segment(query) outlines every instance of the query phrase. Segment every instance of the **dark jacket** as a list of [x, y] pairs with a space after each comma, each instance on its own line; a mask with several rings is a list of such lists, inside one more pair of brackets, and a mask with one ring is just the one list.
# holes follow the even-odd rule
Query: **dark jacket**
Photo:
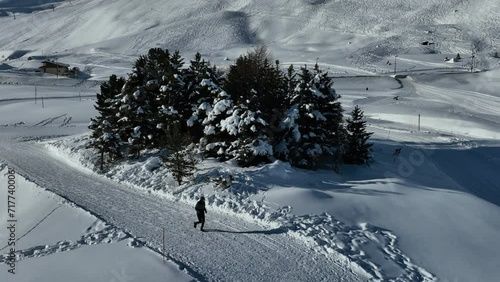
[[206, 213], [205, 201], [199, 200], [196, 204], [195, 209], [197, 213]]

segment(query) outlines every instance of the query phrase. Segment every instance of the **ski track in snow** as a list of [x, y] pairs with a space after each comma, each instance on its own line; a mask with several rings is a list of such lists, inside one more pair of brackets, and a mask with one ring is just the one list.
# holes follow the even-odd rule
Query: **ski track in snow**
[[39, 122], [39, 123], [32, 125], [33, 127], [42, 126], [47, 126], [52, 124], [57, 120], [64, 118], [59, 127], [62, 127], [69, 126], [71, 122], [72, 118], [72, 116], [65, 114], [62, 115], [50, 118], [48, 118]]
[[[425, 98], [431, 99], [441, 100], [450, 104], [457, 104], [457, 107], [467, 108], [469, 111], [484, 115], [496, 116], [498, 114], [498, 110], [500, 106], [500, 98], [495, 96], [483, 93], [464, 90], [454, 89], [451, 90], [417, 83], [415, 83], [418, 94]], [[460, 100], [460, 103], [455, 103]]]
[[[185, 265], [191, 271], [193, 276], [203, 281], [362, 281], [367, 280], [362, 271], [338, 253], [327, 255], [321, 252], [312, 251], [309, 246], [296, 240], [285, 230], [266, 230], [262, 226], [241, 220], [230, 215], [208, 211], [206, 228], [214, 231], [202, 233], [194, 229], [192, 224], [195, 219], [192, 207], [179, 202], [169, 201], [132, 188], [123, 183], [117, 183], [58, 161], [40, 146], [29, 142], [19, 142], [3, 139], [0, 154], [4, 160], [18, 168], [18, 172], [29, 180], [61, 196], [94, 214], [99, 218], [146, 242], [153, 249], [158, 250], [161, 246], [161, 229], [166, 228], [166, 249], [170, 258]], [[85, 236], [77, 242], [64, 241], [52, 246], [38, 246], [18, 252], [18, 258], [23, 258], [49, 254], [58, 251], [71, 250], [86, 244]]]

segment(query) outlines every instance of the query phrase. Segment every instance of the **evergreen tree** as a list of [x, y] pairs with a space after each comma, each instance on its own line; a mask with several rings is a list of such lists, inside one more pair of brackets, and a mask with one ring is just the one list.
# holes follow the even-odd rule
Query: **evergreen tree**
[[119, 110], [117, 114], [119, 118], [118, 122], [120, 135], [122, 140], [126, 141], [129, 147], [129, 153], [135, 157], [139, 156], [141, 150], [154, 147], [154, 138], [156, 131], [155, 125], [156, 111], [154, 108], [155, 100], [154, 92], [150, 91], [151, 85], [155, 83], [146, 71], [147, 70], [148, 56], [142, 56], [136, 62], [133, 70], [126, 82], [121, 93], [116, 101], [116, 105]]
[[173, 67], [171, 61], [171, 57], [170, 53], [168, 49], [153, 48], [148, 51], [148, 55], [144, 57], [145, 63], [144, 67], [144, 71], [146, 74], [146, 81], [153, 80], [160, 80], [166, 75], [173, 72]]
[[223, 128], [225, 128], [232, 134], [237, 135], [238, 139], [235, 145], [236, 149], [234, 153], [238, 164], [245, 167], [248, 166], [256, 165], [263, 162], [268, 163], [273, 159], [273, 148], [266, 131], [269, 125], [262, 117], [262, 112], [259, 110], [254, 111], [244, 104], [240, 104], [233, 108], [233, 114], [225, 120]]
[[183, 69], [183, 59], [178, 51], [170, 56], [168, 70], [161, 79], [160, 93], [158, 99], [160, 105], [159, 108], [159, 121], [158, 128], [164, 128], [169, 125], [175, 123], [179, 123], [179, 130], [184, 133], [188, 130], [185, 121], [188, 117], [183, 116], [190, 108], [187, 102], [186, 92], [185, 87], [186, 85], [184, 81], [185, 77]]
[[139, 58], [135, 63], [133, 71], [130, 75], [116, 104], [119, 109], [119, 115], [120, 132], [123, 140], [127, 141], [131, 155], [139, 156], [140, 150], [158, 148], [158, 143], [163, 137], [165, 126], [181, 119], [178, 109], [185, 100], [182, 91], [183, 83], [182, 58], [178, 51], [171, 55], [167, 49], [154, 48], [149, 50], [148, 54]]
[[207, 116], [202, 123], [204, 127], [204, 138], [200, 141], [204, 151], [204, 155], [208, 157], [216, 157], [220, 160], [226, 160], [233, 157], [231, 154], [229, 149], [236, 138], [235, 134], [231, 134], [231, 131], [226, 123], [231, 121], [227, 120], [227, 118], [233, 115], [233, 102], [231, 99], [230, 95], [220, 88], [216, 97], [209, 108], [203, 109], [207, 112]]
[[284, 77], [283, 82], [284, 102], [284, 109], [288, 109], [291, 105], [291, 103], [293, 95], [294, 90], [298, 82], [296, 76], [297, 78], [297, 74], [292, 63], [288, 68], [285, 76]]
[[313, 131], [313, 127], [316, 122], [316, 117], [310, 111], [317, 109], [318, 105], [314, 102], [313, 92], [311, 88], [312, 74], [306, 67], [301, 68], [300, 80], [294, 89], [291, 101], [292, 105], [286, 114], [286, 118], [283, 122], [283, 126], [287, 131], [285, 135], [285, 140], [287, 147], [287, 154], [286, 159], [294, 166], [305, 168], [311, 168], [315, 166], [317, 156], [323, 153], [320, 148], [315, 146], [314, 140], [310, 140], [318, 137]]
[[193, 175], [196, 169], [196, 164], [197, 162], [193, 154], [189, 153], [186, 149], [186, 146], [190, 144], [190, 137], [186, 134], [180, 133], [180, 126], [177, 122], [169, 125], [165, 130], [165, 133], [162, 145], [170, 152], [170, 155], [161, 157], [164, 163], [176, 180], [179, 186], [181, 185], [184, 179]]
[[282, 106], [276, 112], [275, 119], [271, 123], [272, 129], [275, 136], [274, 141], [274, 153], [275, 157], [283, 161], [288, 161], [288, 143], [287, 132], [289, 128], [284, 127], [284, 122], [287, 118], [287, 114], [292, 106], [292, 101], [294, 96], [294, 92], [295, 88], [298, 83], [297, 78], [297, 74], [292, 64], [287, 69], [287, 70], [283, 77], [281, 86], [283, 94], [283, 101], [280, 106]]
[[[301, 68], [300, 79], [294, 89], [291, 99], [291, 106], [287, 112], [286, 117], [282, 123], [283, 127], [286, 131], [284, 138], [285, 144], [279, 144], [281, 157], [287, 159], [295, 166], [305, 168], [312, 168], [316, 167], [318, 160], [321, 156], [325, 156], [334, 155], [337, 146], [341, 144], [342, 128], [342, 109], [339, 102], [336, 101], [337, 97], [335, 92], [331, 87], [332, 82], [330, 78], [316, 66], [313, 73], [306, 67]], [[282, 147], [286, 144], [286, 149]]]
[[274, 135], [269, 122], [277, 119], [276, 114], [280, 112], [285, 97], [284, 93], [282, 72], [279, 69], [279, 63], [277, 60], [275, 65], [269, 64], [270, 56], [265, 47], [259, 47], [244, 56], [240, 56], [237, 60], [235, 64], [231, 66], [224, 86], [235, 102], [231, 116], [225, 122], [223, 128], [227, 128], [228, 132], [233, 135], [237, 135], [238, 139], [234, 154], [237, 158], [238, 164], [242, 166], [254, 165], [263, 162], [270, 162], [273, 158], [273, 148], [271, 144], [274, 142]]
[[133, 70], [126, 80], [113, 77], [107, 82], [102, 84], [96, 107], [101, 115], [93, 119], [90, 126], [93, 130], [91, 145], [98, 149], [102, 156], [107, 153], [110, 160], [120, 157], [120, 146], [125, 145], [131, 155], [138, 157], [141, 150], [169, 148], [173, 152], [165, 161], [180, 184], [187, 174], [180, 173], [180, 166], [189, 166], [190, 157], [180, 148], [172, 149], [172, 127], [183, 137], [190, 136], [189, 143], [198, 142], [205, 156], [216, 157], [220, 160], [235, 158], [240, 166], [249, 166], [271, 161], [276, 157], [302, 168], [315, 168], [320, 158], [324, 156], [333, 156], [337, 167], [348, 148], [347, 134], [343, 122], [342, 108], [327, 72], [320, 70], [317, 64], [312, 71], [304, 67], [297, 73], [291, 65], [286, 72], [281, 71], [279, 61], [272, 62], [266, 47], [259, 47], [239, 57], [229, 70], [225, 78], [197, 53], [187, 69], [183, 69], [184, 61], [178, 50], [172, 54], [166, 49], [154, 48], [135, 62]]
[[243, 55], [236, 60], [235, 64], [231, 65], [227, 74], [226, 80], [223, 87], [231, 97], [235, 104], [245, 104], [249, 103], [250, 98], [253, 94], [254, 89], [258, 79], [258, 67], [255, 62], [247, 55], [243, 56]]
[[95, 109], [99, 112], [99, 116], [92, 118], [88, 128], [92, 130], [89, 142], [87, 146], [96, 149], [100, 156], [100, 169], [102, 172], [105, 161], [105, 153], [108, 157], [108, 162], [110, 162], [121, 157], [120, 146], [123, 144], [116, 129], [117, 123], [116, 110], [113, 106], [113, 101], [116, 95], [120, 93], [125, 82], [124, 78], [117, 78], [116, 75], [112, 75], [108, 81], [102, 83], [100, 89], [102, 90], [97, 95]]
[[170, 171], [176, 180], [179, 186], [182, 184], [184, 179], [193, 175], [196, 169], [196, 161], [193, 156], [184, 151], [175, 152], [165, 160], [165, 165]]
[[340, 97], [332, 87], [333, 83], [332, 79], [329, 77], [327, 72], [320, 69], [316, 63], [314, 70], [315, 76], [313, 82], [316, 89], [324, 95], [318, 97], [320, 100], [320, 106], [319, 110], [325, 118], [325, 120], [319, 121], [321, 127], [325, 128], [325, 147], [327, 155], [333, 155], [334, 159], [334, 171], [339, 172], [340, 166], [344, 152], [344, 148], [346, 143], [346, 135], [347, 133], [344, 126], [343, 109], [340, 102], [338, 100]]
[[230, 94], [232, 99], [236, 105], [247, 105], [254, 112], [261, 110], [263, 120], [270, 120], [273, 114], [273, 109], [280, 109], [285, 98], [286, 92], [283, 86], [284, 84], [283, 76], [279, 68], [279, 61], [274, 65], [270, 63], [271, 59], [270, 55], [265, 47], [261, 46], [238, 58], [233, 66], [231, 65], [223, 88]]
[[361, 110], [357, 105], [353, 111], [352, 110], [351, 117], [347, 121], [347, 128], [348, 134], [346, 151], [344, 157], [344, 161], [349, 164], [355, 164], [359, 165], [364, 164], [368, 164], [371, 159], [371, 148], [373, 144], [367, 142], [370, 137], [373, 133], [366, 131], [366, 122], [364, 119], [364, 114], [362, 110]]
[[187, 107], [183, 115], [187, 120], [188, 132], [192, 137], [194, 142], [198, 142], [204, 135], [203, 131], [204, 127], [202, 123], [212, 108], [211, 103], [217, 96], [217, 94], [220, 90], [220, 86], [221, 78], [215, 66], [211, 66], [210, 62], [201, 59], [200, 53], [196, 53], [194, 60], [190, 60], [190, 66], [186, 72], [185, 79], [187, 99]]

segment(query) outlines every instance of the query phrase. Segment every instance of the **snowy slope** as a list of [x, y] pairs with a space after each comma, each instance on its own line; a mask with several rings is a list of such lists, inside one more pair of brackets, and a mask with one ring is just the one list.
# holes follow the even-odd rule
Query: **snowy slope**
[[[139, 55], [154, 47], [177, 49], [190, 54], [198, 51], [210, 57], [218, 64], [224, 64], [223, 57], [233, 58], [250, 46], [261, 43], [267, 44], [273, 51], [282, 55], [279, 59], [290, 61], [300, 56], [303, 61], [313, 62], [318, 57], [326, 64], [348, 66], [352, 64], [359, 68], [380, 71], [392, 69], [378, 65], [397, 55], [425, 55], [416, 61], [429, 61], [422, 66], [439, 63], [446, 67], [443, 61], [445, 55], [450, 56], [461, 53], [464, 58], [471, 54], [471, 44], [478, 50], [478, 67], [485, 68], [497, 66], [499, 61], [490, 57], [499, 42], [498, 26], [500, 6], [498, 1], [488, 0], [472, 1], [454, 0], [440, 1], [430, 0], [394, 1], [354, 1], [350, 0], [332, 1], [279, 0], [275, 1], [258, 0], [214, 1], [188, 0], [163, 1], [155, 0], [138, 1], [118, 0], [79, 0], [58, 2], [56, 9], [32, 13], [18, 14], [15, 21], [12, 17], [0, 17], [0, 32], [5, 35], [0, 38], [0, 50], [29, 50], [32, 54], [54, 56], [79, 63], [112, 66], [120, 62], [133, 60], [126, 55]], [[431, 46], [419, 45], [424, 41], [436, 43]], [[16, 5], [25, 7], [26, 3], [22, 2]], [[443, 53], [439, 57], [429, 53]], [[456, 65], [462, 67], [465, 62]]]

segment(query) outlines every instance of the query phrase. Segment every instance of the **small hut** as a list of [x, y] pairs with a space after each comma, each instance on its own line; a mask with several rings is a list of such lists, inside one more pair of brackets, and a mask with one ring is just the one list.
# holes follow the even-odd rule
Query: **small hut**
[[44, 61], [42, 62], [43, 66], [39, 68], [43, 73], [48, 73], [56, 75], [62, 75], [60, 76], [67, 75], [69, 72], [69, 66], [70, 65], [52, 61]]

